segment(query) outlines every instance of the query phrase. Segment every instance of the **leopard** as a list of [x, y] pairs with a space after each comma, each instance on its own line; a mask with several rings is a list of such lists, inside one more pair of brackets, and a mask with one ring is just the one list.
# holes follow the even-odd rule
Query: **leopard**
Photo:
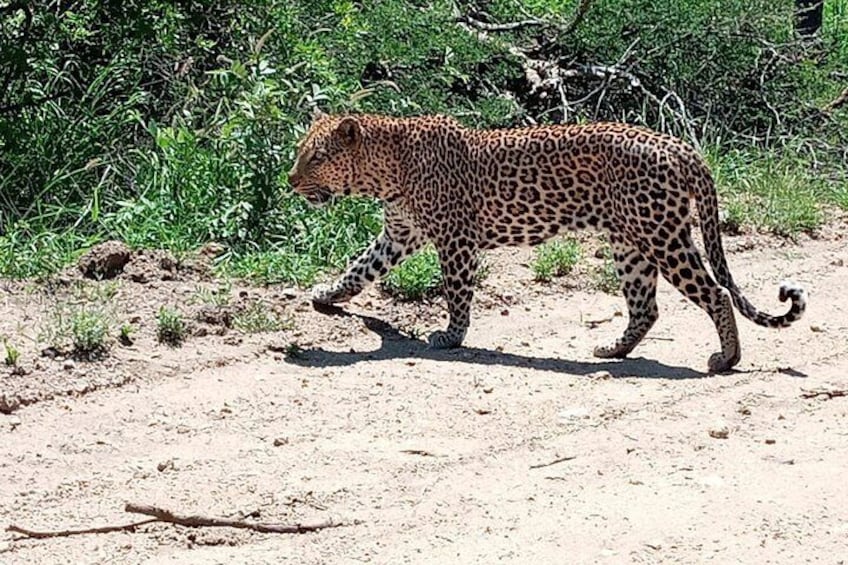
[[[783, 315], [771, 315], [759, 310], [743, 295], [730, 273], [721, 238], [718, 196], [713, 176], [703, 156], [690, 142], [646, 127], [618, 122], [595, 122], [474, 129], [446, 115], [392, 116], [362, 113], [329, 114], [317, 111], [299, 140], [288, 180], [291, 189], [316, 207], [346, 196], [377, 198], [383, 205], [383, 230], [333, 283], [314, 285], [310, 298], [315, 305], [335, 305], [349, 300], [427, 244], [435, 246], [441, 270], [443, 294], [449, 317], [447, 328], [428, 335], [428, 348], [454, 348], [462, 345], [470, 326], [475, 277], [483, 251], [506, 246], [536, 246], [565, 231], [594, 230], [606, 235], [628, 312], [627, 325], [618, 339], [594, 347], [595, 358], [625, 358], [643, 339], [658, 319], [657, 284], [660, 275], [711, 318], [719, 337], [720, 349], [708, 357], [709, 373], [726, 373], [741, 361], [741, 346], [734, 308], [756, 325], [783, 329], [801, 318], [808, 304], [805, 289], [790, 280], [780, 283], [778, 300], [791, 303]], [[692, 233], [696, 216], [712, 275], [708, 271]]]

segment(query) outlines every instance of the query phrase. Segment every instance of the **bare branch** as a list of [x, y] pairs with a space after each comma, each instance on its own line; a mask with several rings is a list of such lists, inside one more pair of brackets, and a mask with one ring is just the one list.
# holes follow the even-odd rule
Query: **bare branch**
[[585, 17], [591, 6], [593, 0], [580, 0], [576, 10], [570, 22], [560, 31], [560, 35], [566, 35], [571, 33], [578, 27]]
[[535, 19], [531, 19], [514, 22], [500, 24], [483, 22], [475, 19], [470, 16], [465, 16], [458, 19], [458, 21], [462, 22], [473, 28], [487, 32], [505, 32], [514, 31], [529, 27], [547, 26], [547, 22]]
[[824, 112], [829, 112], [839, 108], [848, 103], [848, 87], [846, 87], [838, 97], [826, 105], [823, 109]]
[[133, 531], [139, 526], [160, 521], [154, 518], [128, 524], [76, 529], [70, 529], [51, 531], [38, 531], [14, 525], [9, 525], [6, 529], [7, 532], [21, 534], [27, 538], [40, 539], [44, 539], [58, 537], [69, 537], [77, 535], [108, 533], [123, 531]]
[[821, 397], [828, 400], [838, 397], [848, 397], [848, 389], [818, 389], [808, 390], [802, 389], [801, 397], [807, 399]]
[[532, 469], [536, 469], [543, 468], [555, 465], [560, 463], [565, 462], [572, 460], [576, 458], [576, 456], [566, 456], [554, 460], [550, 462], [532, 465], [528, 468]]
[[52, 531], [38, 531], [10, 524], [5, 531], [20, 534], [28, 538], [41, 539], [89, 534], [107, 533], [121, 531], [133, 531], [139, 526], [158, 522], [167, 523], [189, 527], [227, 527], [239, 529], [246, 529], [262, 533], [297, 534], [312, 532], [324, 529], [345, 526], [345, 523], [329, 521], [312, 524], [304, 524], [286, 525], [257, 523], [241, 520], [209, 517], [198, 515], [181, 515], [160, 507], [140, 504], [128, 503], [124, 506], [126, 512], [151, 516], [152, 518], [128, 524], [77, 529], [68, 529]]
[[304, 533], [342, 526], [346, 524], [329, 521], [315, 524], [307, 524], [285, 525], [253, 523], [240, 520], [213, 518], [197, 515], [179, 515], [169, 510], [154, 506], [128, 503], [124, 506], [126, 512], [134, 513], [152, 516], [159, 521], [190, 527], [228, 527], [240, 529], [247, 529], [263, 533]]

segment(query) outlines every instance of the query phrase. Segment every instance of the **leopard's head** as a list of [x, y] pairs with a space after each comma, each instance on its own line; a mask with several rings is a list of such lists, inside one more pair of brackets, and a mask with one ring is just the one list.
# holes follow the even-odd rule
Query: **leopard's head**
[[379, 180], [372, 168], [374, 147], [366, 147], [368, 140], [364, 139], [363, 125], [360, 118], [352, 116], [334, 116], [317, 112], [313, 116], [312, 124], [299, 145], [296, 160], [289, 174], [289, 182], [294, 191], [302, 195], [313, 205], [320, 206], [335, 196], [356, 195], [383, 196], [374, 189], [379, 188]]

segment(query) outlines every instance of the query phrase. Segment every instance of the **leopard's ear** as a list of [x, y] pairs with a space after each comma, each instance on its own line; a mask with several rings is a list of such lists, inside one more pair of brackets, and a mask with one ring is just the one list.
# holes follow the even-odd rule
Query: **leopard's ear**
[[353, 117], [346, 117], [341, 120], [336, 129], [336, 134], [344, 147], [355, 148], [359, 146], [362, 138], [361, 127], [359, 121]]
[[312, 110], [311, 117], [312, 122], [315, 122], [321, 119], [327, 115], [326, 113], [321, 110], [318, 106], [314, 106]]

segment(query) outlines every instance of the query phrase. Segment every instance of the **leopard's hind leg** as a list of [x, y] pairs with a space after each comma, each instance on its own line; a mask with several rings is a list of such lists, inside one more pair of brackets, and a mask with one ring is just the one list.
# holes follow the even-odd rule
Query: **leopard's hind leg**
[[697, 248], [692, 241], [689, 225], [685, 225], [674, 235], [667, 239], [664, 246], [655, 249], [654, 253], [660, 272], [681, 293], [709, 314], [719, 334], [721, 350], [710, 357], [708, 365], [710, 371], [715, 373], [728, 371], [740, 361], [741, 349], [730, 292], [718, 284], [705, 268]]
[[657, 268], [633, 245], [627, 242], [620, 234], [609, 234], [616, 269], [627, 304], [629, 316], [628, 324], [622, 336], [609, 345], [596, 346], [594, 356], [601, 358], [623, 358], [632, 351], [644, 337], [658, 319], [658, 311], [656, 301], [657, 277]]

